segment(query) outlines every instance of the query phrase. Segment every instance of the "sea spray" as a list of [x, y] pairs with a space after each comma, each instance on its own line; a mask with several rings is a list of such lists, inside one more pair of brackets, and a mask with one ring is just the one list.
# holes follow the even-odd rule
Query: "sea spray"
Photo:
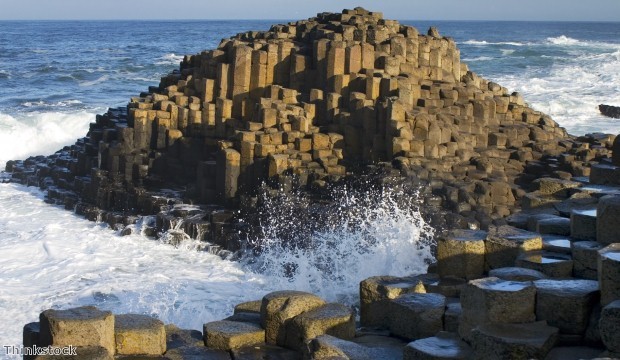
[[302, 290], [317, 294], [331, 301], [338, 301], [353, 305], [358, 301], [359, 282], [371, 276], [384, 275], [410, 275], [425, 272], [429, 263], [433, 260], [434, 231], [424, 219], [420, 211], [417, 194], [408, 194], [402, 189], [381, 188], [368, 191], [358, 191], [345, 187], [332, 190], [333, 199], [329, 202], [313, 201], [301, 195], [288, 196], [284, 195], [269, 198], [263, 197], [263, 220], [260, 236], [250, 241], [255, 250], [252, 255], [247, 255], [242, 260], [246, 267], [265, 276], [279, 288]]

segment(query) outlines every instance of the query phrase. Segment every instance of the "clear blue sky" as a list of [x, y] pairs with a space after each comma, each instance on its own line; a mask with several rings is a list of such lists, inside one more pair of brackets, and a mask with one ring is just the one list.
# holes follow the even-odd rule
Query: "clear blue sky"
[[360, 6], [376, 11], [383, 11], [387, 18], [402, 20], [523, 20], [598, 21], [620, 21], [620, 0], [421, 0], [309, 0], [223, 0], [105, 0], [101, 1], [81, 0], [0, 0], [0, 20], [23, 19], [299, 19], [311, 17], [318, 12], [327, 11], [340, 11], [345, 8]]

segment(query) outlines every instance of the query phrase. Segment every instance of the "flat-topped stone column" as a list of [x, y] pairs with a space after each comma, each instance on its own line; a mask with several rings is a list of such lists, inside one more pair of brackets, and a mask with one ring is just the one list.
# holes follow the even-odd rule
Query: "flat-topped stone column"
[[510, 226], [499, 226], [501, 227], [492, 228], [489, 232], [485, 246], [486, 248], [485, 260], [487, 269], [493, 269], [514, 266], [517, 258], [520, 254], [530, 251], [541, 250], [543, 245], [542, 238], [540, 234], [535, 233], [523, 230]]
[[519, 282], [502, 280], [498, 278], [490, 277], [471, 281], [461, 293], [462, 314], [458, 332], [465, 340], [470, 339], [472, 329], [482, 324], [491, 323], [522, 323], [535, 321], [535, 300], [536, 290], [531, 282]]
[[446, 306], [446, 297], [440, 294], [426, 293], [413, 293], [411, 294], [404, 294], [390, 301], [388, 309], [389, 327], [392, 334], [409, 339], [419, 339], [432, 336], [443, 330], [443, 318]]
[[620, 300], [615, 300], [604, 307], [601, 313], [601, 317], [599, 323], [599, 327], [601, 335], [601, 339], [609, 351], [620, 354]]
[[493, 360], [516, 359], [522, 360], [531, 359], [544, 359], [546, 355], [558, 341], [558, 329], [553, 327], [547, 326], [544, 321], [535, 323], [521, 324], [485, 324], [478, 327], [472, 331], [474, 354], [473, 358], [478, 359]]
[[598, 259], [599, 253], [597, 252], [605, 246], [595, 241], [580, 241], [571, 243], [571, 249], [573, 261], [573, 276], [580, 278], [594, 280], [598, 280]]
[[608, 195], [600, 198], [597, 208], [596, 239], [599, 242], [606, 245], [608, 244], [620, 242], [619, 236], [620, 232], [620, 212], [620, 196], [612, 195]]
[[539, 280], [534, 282], [536, 289], [536, 316], [537, 320], [545, 320], [551, 326], [558, 327], [561, 333], [581, 335], [585, 333], [593, 307], [598, 303], [600, 296], [597, 281], [589, 280]]
[[479, 278], [484, 274], [484, 265], [485, 243], [487, 233], [483, 231], [471, 230], [454, 230], [444, 234], [438, 239], [437, 250], [437, 258], [439, 275], [443, 277], [452, 276], [463, 278], [469, 280]]
[[570, 221], [571, 223], [571, 237], [580, 240], [595, 241], [597, 234], [597, 213], [596, 209], [576, 209], [571, 211]]
[[598, 279], [601, 292], [601, 304], [604, 306], [616, 300], [620, 299], [620, 243], [616, 243], [599, 250], [598, 269]]
[[455, 334], [447, 332], [439, 332], [436, 336], [417, 340], [410, 343], [405, 347], [403, 354], [403, 360], [437, 360], [460, 359], [464, 360], [470, 358], [472, 354], [472, 350], [470, 346], [464, 342]]

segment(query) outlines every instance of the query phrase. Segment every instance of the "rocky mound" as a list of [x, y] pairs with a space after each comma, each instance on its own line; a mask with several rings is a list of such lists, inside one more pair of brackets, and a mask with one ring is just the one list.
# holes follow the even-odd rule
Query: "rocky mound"
[[[462, 63], [454, 39], [440, 36], [434, 27], [425, 35], [396, 21], [383, 19], [382, 14], [358, 8], [337, 14], [323, 13], [310, 19], [273, 27], [267, 32], [247, 32], [222, 41], [218, 48], [184, 58], [179, 70], [162, 78], [160, 85], [132, 99], [126, 108], [112, 109], [97, 118], [86, 137], [51, 156], [11, 162], [6, 165], [14, 181], [46, 187], [49, 201], [62, 204], [94, 219], [99, 218], [119, 227], [135, 221], [135, 215], [160, 214], [159, 231], [171, 226], [174, 217], [192, 217], [185, 229], [188, 234], [231, 248], [236, 247], [222, 236], [222, 225], [234, 215], [221, 209], [254, 208], [258, 190], [264, 182], [281, 193], [295, 189], [318, 194], [328, 185], [374, 171], [375, 178], [398, 177], [411, 184], [425, 183], [423, 195], [427, 205], [449, 210], [451, 226], [485, 228], [515, 211], [531, 180], [547, 175], [561, 178], [588, 175], [589, 162], [607, 156], [611, 137], [572, 138], [548, 116], [528, 107], [520, 95], [477, 76]], [[182, 202], [210, 205], [191, 211], [171, 206]], [[176, 188], [178, 193], [161, 190]]]

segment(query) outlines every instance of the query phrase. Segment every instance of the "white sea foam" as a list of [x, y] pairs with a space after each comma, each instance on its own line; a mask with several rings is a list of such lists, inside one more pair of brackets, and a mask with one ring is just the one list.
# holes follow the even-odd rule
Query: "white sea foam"
[[[407, 275], [427, 270], [424, 260], [430, 257], [428, 238], [432, 232], [415, 211], [400, 208], [389, 194], [385, 196], [385, 201], [370, 210], [356, 206], [368, 204], [351, 196], [344, 198], [347, 212], [333, 216], [344, 216], [357, 230], [347, 231], [345, 227], [315, 234], [312, 249], [305, 251], [296, 251], [282, 246], [278, 239], [268, 238], [263, 252], [254, 264], [227, 261], [205, 252], [172, 247], [136, 234], [121, 238], [105, 227], [79, 218], [66, 210], [44, 204], [40, 191], [12, 184], [0, 184], [0, 203], [4, 205], [0, 217], [0, 308], [0, 343], [18, 345], [21, 341], [21, 329], [25, 323], [38, 320], [38, 312], [48, 308], [65, 308], [84, 305], [93, 305], [119, 313], [133, 312], [153, 315], [168, 323], [174, 323], [185, 328], [201, 329], [203, 323], [222, 318], [231, 313], [234, 305], [240, 302], [259, 299], [265, 294], [273, 290], [292, 289], [312, 291], [330, 301], [346, 301], [350, 304], [356, 301], [359, 281], [366, 277], [380, 274]], [[275, 222], [266, 226], [266, 233], [273, 233], [280, 224]]]
[[10, 115], [0, 113], [0, 168], [4, 168], [6, 161], [13, 159], [20, 159], [35, 155], [49, 155], [66, 145], [74, 143], [76, 139], [85, 136], [88, 130], [89, 123], [94, 120], [94, 114], [83, 112], [73, 113], [46, 112], [42, 113], [25, 113], [15, 117]]
[[494, 57], [484, 56], [479, 56], [481, 57], [471, 58], [463, 58], [462, 61], [465, 62], [471, 62], [486, 61], [490, 61], [495, 59]]
[[109, 75], [103, 75], [98, 78], [94, 80], [88, 81], [81, 81], [79, 82], [79, 86], [86, 87], [90, 87], [104, 82], [108, 80], [109, 80]]
[[520, 42], [490, 42], [483, 40], [482, 41], [478, 40], [468, 40], [463, 42], [462, 43], [462, 44], [478, 46], [494, 45], [498, 45], [519, 46], [523, 46], [528, 45], [528, 44]]
[[580, 43], [580, 41], [576, 39], [568, 37], [564, 35], [562, 35], [558, 37], [551, 37], [547, 38], [547, 41], [552, 44], [557, 45], [575, 45]]
[[82, 104], [83, 103], [79, 100], [74, 99], [70, 100], [66, 100], [60, 101], [53, 103], [49, 103], [45, 101], [42, 100], [38, 101], [28, 101], [21, 104], [22, 106], [27, 107], [52, 107], [50, 108], [58, 107], [62, 107], [62, 108], [78, 104]]
[[179, 63], [183, 60], [184, 56], [180, 55], [177, 55], [173, 53], [168, 53], [158, 59], [159, 60], [154, 63], [157, 65], [179, 65]]
[[506, 56], [511, 55], [516, 51], [513, 49], [502, 49], [500, 50], [503, 56]]

